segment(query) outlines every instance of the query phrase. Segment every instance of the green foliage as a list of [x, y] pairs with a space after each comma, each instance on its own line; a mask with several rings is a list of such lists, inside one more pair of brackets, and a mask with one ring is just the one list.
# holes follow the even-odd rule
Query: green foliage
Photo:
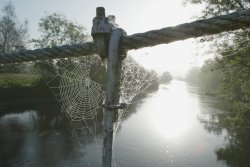
[[[212, 69], [215, 70], [220, 71], [221, 83], [224, 90], [224, 94], [227, 94], [233, 109], [234, 104], [239, 102], [244, 103], [250, 103], [250, 90], [250, 72], [249, 39], [248, 41], [249, 30], [245, 29], [229, 33], [224, 33], [222, 37], [215, 41], [214, 45], [217, 49], [217, 55]], [[245, 0], [241, 1], [237, 0], [224, 1], [218, 0], [210, 0], [206, 1], [198, 0], [187, 0], [184, 2], [191, 3], [196, 3], [194, 4], [202, 3], [206, 4], [206, 8], [204, 8], [203, 12], [203, 16], [206, 17], [210, 14], [212, 16], [229, 12], [233, 11], [244, 10], [250, 6], [250, 0]]]
[[[223, 81], [224, 91], [230, 96], [231, 100], [244, 102], [248, 102], [249, 104], [250, 98], [250, 90], [249, 92], [250, 86], [250, 61], [249, 52], [250, 50], [248, 46], [248, 41], [245, 40], [246, 36], [244, 38], [245, 31], [240, 34], [244, 36], [239, 36], [235, 37], [234, 42], [232, 45], [225, 45], [227, 50], [221, 47], [223, 46], [218, 46], [218, 51], [219, 55], [216, 59], [217, 63], [217, 68], [222, 70], [224, 75], [223, 76]], [[241, 43], [236, 41], [241, 40]]]
[[[55, 13], [51, 14], [41, 18], [40, 21], [39, 26], [39, 30], [41, 33], [40, 37], [37, 39], [32, 39], [31, 41], [34, 45], [36, 48], [40, 48], [58, 46], [69, 44], [80, 43], [85, 42], [88, 38], [89, 37], [86, 33], [86, 31], [85, 27], [71, 21], [61, 14]], [[50, 60], [42, 62], [39, 62], [35, 64], [35, 68], [44, 79], [47, 80], [54, 77], [55, 75], [59, 73], [57, 66], [60, 67], [61, 63], [70, 64], [74, 64], [74, 62], [79, 61], [81, 61], [77, 58], [66, 58], [64, 59], [59, 60], [61, 61], [55, 60]]]
[[216, 64], [216, 61], [212, 60], [207, 60], [200, 69], [200, 67], [195, 67], [191, 68], [187, 74], [186, 78], [186, 82], [187, 81], [192, 84], [200, 87], [202, 91], [206, 94], [214, 95], [218, 95], [219, 92], [221, 92], [221, 71], [219, 70], [214, 69]]
[[186, 4], [190, 3], [195, 4], [204, 4], [205, 6], [203, 10], [203, 17], [205, 18], [213, 16], [225, 14], [233, 11], [237, 11], [244, 10], [250, 7], [250, 0], [184, 0], [185, 5]]
[[[216, 151], [218, 159], [225, 161], [228, 166], [237, 167], [239, 166], [246, 167], [250, 166], [250, 159], [249, 161], [250, 149], [249, 144], [250, 138], [250, 93], [250, 59], [249, 52], [250, 54], [249, 41], [249, 29], [244, 29], [236, 31], [224, 33], [214, 41], [214, 45], [217, 49], [217, 57], [216, 55], [214, 70], [221, 70], [221, 82], [223, 89], [223, 93], [227, 95], [227, 100], [230, 107], [229, 115], [224, 119], [220, 119], [222, 126], [227, 129], [229, 135], [228, 139], [229, 143], [223, 148], [221, 148]], [[250, 6], [250, 0], [209, 0], [205, 1], [199, 0], [186, 0], [187, 3], [204, 3], [205, 7], [203, 11], [203, 17], [208, 17], [228, 13], [234, 11], [238, 11], [248, 9]]]
[[250, 165], [249, 155], [250, 153], [250, 146], [249, 142], [250, 136], [249, 130], [250, 132], [250, 120], [249, 122], [250, 114], [250, 105], [246, 103], [238, 102], [233, 102], [233, 108], [232, 110], [227, 117], [224, 118], [219, 120], [219, 122], [222, 126], [222, 127], [227, 129], [229, 135], [228, 140], [228, 144], [224, 147], [222, 147], [216, 150], [216, 152], [218, 160], [222, 160], [225, 161], [228, 166], [235, 167], [249, 167]]
[[38, 48], [49, 47], [58, 46], [67, 44], [71, 44], [84, 42], [88, 39], [88, 35], [86, 34], [86, 30], [84, 26], [79, 25], [69, 20], [64, 16], [61, 14], [56, 13], [52, 13], [52, 14], [46, 16], [42, 18], [41, 19], [39, 25], [39, 30], [41, 33], [40, 38], [36, 39], [32, 39], [31, 42], [35, 44], [33, 45]]
[[216, 61], [212, 60], [207, 60], [202, 67], [201, 70], [200, 76], [201, 82], [200, 84], [202, 89], [206, 91], [208, 93], [216, 94], [221, 93], [221, 78], [222, 74], [221, 70], [217, 69], [215, 69], [216, 63], [217, 65]]

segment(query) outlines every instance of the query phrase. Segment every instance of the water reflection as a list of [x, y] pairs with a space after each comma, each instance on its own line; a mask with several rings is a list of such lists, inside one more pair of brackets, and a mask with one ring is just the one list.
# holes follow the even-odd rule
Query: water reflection
[[124, 121], [122, 125], [122, 130], [117, 135], [115, 145], [116, 162], [117, 166], [157, 166], [161, 167], [170, 166], [179, 166], [210, 167], [212, 166], [223, 167], [226, 165], [216, 160], [215, 149], [223, 145], [225, 134], [221, 134], [217, 135], [206, 132], [200, 123], [197, 118], [199, 113], [207, 109], [206, 105], [200, 101], [200, 97], [198, 93], [198, 89], [193, 87], [188, 86], [185, 82], [173, 80], [169, 85], [160, 85], [158, 90], [147, 96], [146, 100], [135, 108], [136, 111], [130, 119]]
[[210, 109], [210, 115], [206, 112], [200, 115], [199, 120], [203, 126], [208, 132], [217, 134], [218, 135], [225, 133], [227, 133], [227, 137], [225, 138], [226, 142], [225, 145], [224, 145], [220, 147], [215, 150], [217, 157], [217, 159], [227, 164], [227, 166], [234, 167], [249, 167], [250, 165], [250, 161], [249, 157], [250, 153], [250, 137], [249, 133], [250, 129], [248, 117], [244, 117], [239, 123], [237, 119], [234, 123], [234, 115], [230, 113], [223, 113], [219, 110], [211, 107], [215, 105], [213, 100], [211, 100], [210, 103], [206, 103]]
[[[125, 167], [136, 166], [140, 167], [151, 166], [163, 167], [170, 166], [178, 166], [209, 167], [213, 166], [222, 167], [227, 166], [216, 159], [219, 154], [223, 157], [227, 151], [215, 152], [219, 148], [223, 148], [224, 143], [224, 139], [227, 134], [220, 125], [216, 126], [214, 125], [219, 122], [220, 118], [216, 116], [219, 111], [210, 104], [208, 99], [199, 95], [196, 88], [189, 86], [184, 82], [174, 80], [169, 84], [160, 84], [158, 88], [141, 97], [143, 101], [139, 103], [131, 105], [123, 118], [124, 119], [116, 136], [114, 146], [114, 165], [121, 167]], [[51, 108], [48, 105], [47, 108], [26, 111], [21, 113], [11, 113], [0, 116], [0, 166], [23, 166], [31, 167], [35, 166], [68, 167], [68, 166], [75, 167], [84, 166], [101, 167], [102, 139], [102, 115], [98, 115], [95, 122], [91, 121], [85, 122], [71, 122], [65, 119], [59, 109]], [[209, 133], [215, 131], [217, 127], [217, 133]]]
[[[184, 82], [173, 81], [170, 85], [161, 85], [159, 92], [160, 92], [157, 97], [152, 99], [150, 106], [162, 106], [150, 114], [152, 122], [151, 121], [153, 128], [165, 137], [170, 138], [182, 137], [180, 136], [183, 135], [191, 128], [194, 121], [192, 116], [197, 111], [197, 103], [198, 103], [197, 99], [189, 98], [189, 94], [185, 91], [186, 87]], [[193, 111], [194, 113], [189, 113]]]
[[[28, 111], [21, 113], [16, 113], [4, 115], [0, 118], [0, 146], [1, 150], [0, 155], [0, 166], [8, 167], [17, 166], [42, 166], [79, 166], [79, 164], [86, 165], [97, 160], [95, 157], [86, 159], [86, 155], [85, 151], [91, 147], [91, 143], [94, 143], [90, 133], [91, 128], [81, 129], [74, 128], [78, 131], [77, 134], [81, 140], [77, 142], [75, 134], [69, 122], [65, 119], [64, 115], [60, 113], [60, 111], [51, 110], [48, 108], [44, 111]], [[97, 137], [101, 130], [95, 130], [96, 135]], [[96, 123], [95, 129], [100, 128]]]

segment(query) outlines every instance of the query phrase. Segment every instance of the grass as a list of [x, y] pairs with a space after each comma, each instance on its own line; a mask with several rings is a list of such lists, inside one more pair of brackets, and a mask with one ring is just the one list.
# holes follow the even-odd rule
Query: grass
[[6, 108], [18, 106], [22, 105], [26, 106], [29, 105], [33, 105], [44, 104], [50, 102], [55, 102], [55, 98], [46, 84], [40, 77], [40, 76], [33, 74], [10, 74], [4, 73], [6, 74], [0, 74], [0, 108]]
[[29, 87], [34, 87], [41, 79], [38, 75], [32, 74], [17, 74], [4, 73], [0, 74], [0, 88], [6, 88]]

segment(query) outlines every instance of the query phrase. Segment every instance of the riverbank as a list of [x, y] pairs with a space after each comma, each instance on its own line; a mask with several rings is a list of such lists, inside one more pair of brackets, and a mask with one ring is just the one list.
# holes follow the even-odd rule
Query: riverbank
[[[52, 92], [48, 86], [39, 76], [40, 75], [32, 74], [0, 74], [0, 112], [5, 111], [20, 109], [36, 109], [41, 106], [46, 105], [50, 105], [59, 104], [57, 100]], [[155, 91], [158, 89], [159, 83], [160, 82], [155, 82], [155, 83], [149, 86], [146, 91], [149, 92]], [[146, 95], [143, 92], [142, 94], [138, 94], [134, 99], [135, 101], [142, 98]]]
[[8, 110], [22, 109], [23, 108], [27, 109], [32, 108], [36, 108], [39, 106], [46, 105], [54, 103], [58, 103], [57, 102], [54, 96], [47, 85], [46, 84], [38, 75], [32, 74], [1, 74], [0, 77], [0, 112], [2, 112]]

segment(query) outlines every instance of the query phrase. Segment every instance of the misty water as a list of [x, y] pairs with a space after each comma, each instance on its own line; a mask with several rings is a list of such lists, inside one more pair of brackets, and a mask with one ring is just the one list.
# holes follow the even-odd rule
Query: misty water
[[[119, 128], [114, 139], [113, 164], [118, 167], [182, 167], [222, 167], [226, 166], [224, 162], [217, 160], [216, 151], [225, 145], [225, 139], [227, 132], [222, 129], [212, 130], [214, 125], [219, 121], [217, 117], [225, 112], [214, 107], [214, 98], [206, 96], [200, 94], [197, 87], [193, 87], [182, 81], [173, 80], [168, 84], [160, 84], [157, 90], [149, 92], [138, 100], [139, 102], [134, 104], [129, 107]], [[27, 167], [70, 167], [97, 167], [101, 166], [102, 138], [102, 122], [99, 117], [94, 125], [91, 123], [86, 123], [90, 126], [85, 127], [86, 131], [79, 133], [77, 129], [73, 129], [56, 107], [49, 107], [39, 110], [32, 110], [14, 111], [0, 116], [0, 166]]]

